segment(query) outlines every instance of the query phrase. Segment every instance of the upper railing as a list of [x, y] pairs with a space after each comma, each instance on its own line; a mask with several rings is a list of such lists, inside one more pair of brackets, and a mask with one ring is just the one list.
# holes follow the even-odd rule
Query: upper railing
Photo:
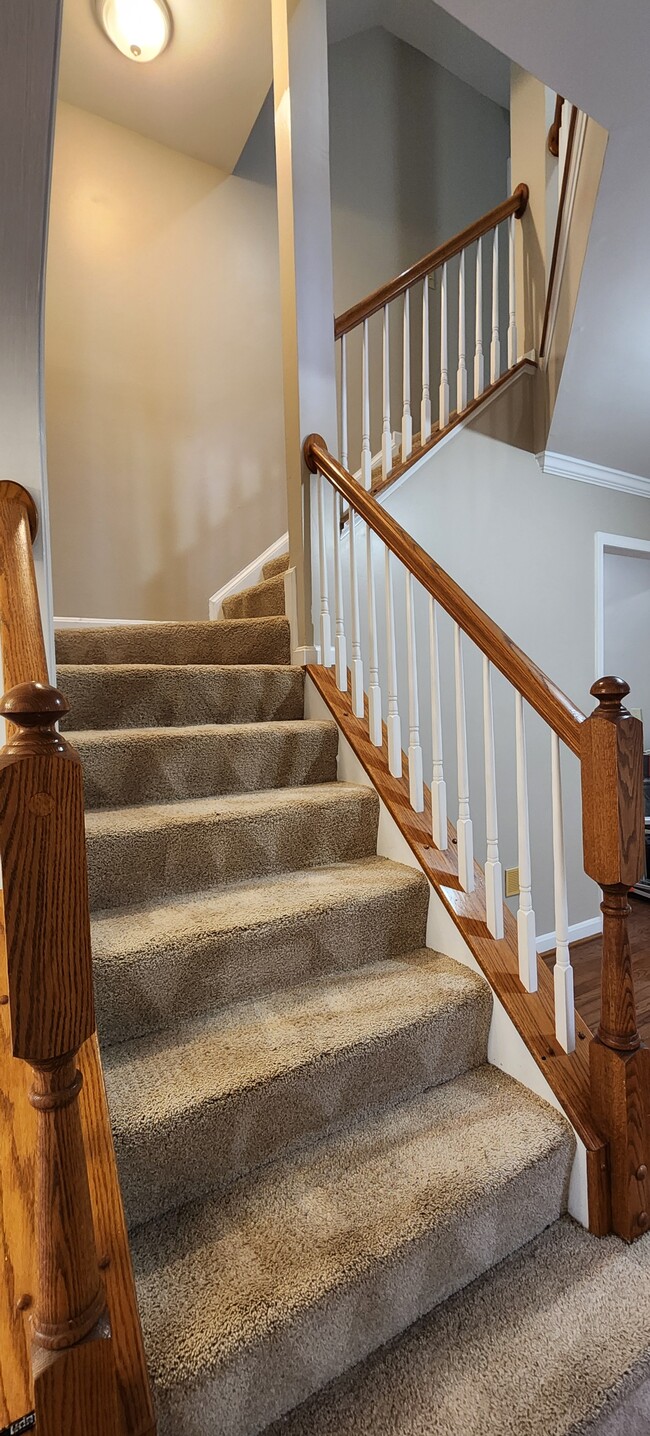
[[[321, 662], [334, 665], [338, 690], [348, 690], [347, 648], [351, 647], [350, 701], [353, 714], [367, 725], [368, 740], [379, 749], [384, 744], [383, 716], [386, 712], [387, 764], [393, 777], [402, 777], [400, 670], [404, 651], [408, 700], [408, 765], [410, 805], [416, 814], [424, 811], [423, 724], [431, 754], [431, 838], [437, 849], [456, 852], [458, 884], [467, 894], [475, 889], [473, 822], [469, 775], [482, 761], [484, 776], [486, 928], [496, 942], [504, 937], [504, 904], [499, 840], [492, 669], [499, 669], [514, 695], [514, 770], [519, 882], [517, 933], [519, 976], [524, 991], [535, 992], [538, 984], [537, 936], [532, 882], [526, 703], [543, 719], [550, 742], [550, 811], [555, 942], [554, 997], [556, 1039], [567, 1054], [576, 1048], [576, 1020], [569, 936], [567, 867], [565, 851], [562, 744], [580, 761], [584, 870], [603, 890], [602, 1008], [599, 1031], [590, 1048], [591, 1090], [589, 1101], [595, 1124], [609, 1143], [613, 1228], [629, 1240], [646, 1230], [650, 1208], [649, 1149], [650, 1073], [637, 1029], [627, 924], [627, 892], [645, 870], [641, 725], [621, 704], [629, 689], [622, 680], [606, 676], [591, 688], [599, 707], [587, 718], [512, 640], [377, 502], [328, 450], [323, 440], [313, 434], [305, 443], [306, 466], [317, 475]], [[448, 828], [442, 715], [450, 703], [455, 711], [457, 818], [453, 839]], [[483, 713], [477, 754], [470, 749], [477, 737], [474, 707], [469, 735], [465, 687], [465, 652], [468, 639], [478, 649]], [[428, 703], [424, 716], [420, 706], [422, 595], [428, 602]], [[442, 676], [447, 640], [453, 653], [453, 682], [447, 686]], [[452, 626], [441, 644], [439, 609], [448, 615]], [[350, 520], [343, 535], [340, 530], [341, 504], [347, 505]], [[335, 644], [332, 654], [330, 592], [334, 594]], [[395, 587], [395, 561], [404, 583], [402, 602]], [[329, 534], [333, 543], [333, 588], [330, 584]], [[535, 769], [536, 792], [543, 781], [539, 757]], [[398, 622], [404, 622], [404, 643], [397, 643]], [[359, 541], [365, 534], [365, 562], [360, 558]]]
[[[34, 501], [19, 484], [0, 482], [0, 620], [5, 691], [0, 712], [9, 725], [8, 741], [0, 752], [0, 856], [2, 865], [8, 987], [9, 1051], [0, 1052], [5, 1113], [14, 1111], [21, 1135], [16, 1148], [24, 1159], [30, 1105], [35, 1114], [34, 1142], [27, 1167], [2, 1172], [11, 1196], [4, 1213], [15, 1212], [16, 1229], [4, 1230], [5, 1281], [12, 1279], [17, 1322], [31, 1321], [30, 1340], [13, 1343], [32, 1355], [28, 1384], [33, 1393], [38, 1431], [54, 1433], [64, 1429], [93, 1431], [93, 1436], [117, 1436], [131, 1427], [126, 1417], [135, 1394], [130, 1390], [123, 1406], [118, 1393], [120, 1375], [101, 1267], [119, 1266], [117, 1249], [98, 1253], [91, 1186], [99, 1181], [103, 1202], [110, 1201], [109, 1227], [120, 1228], [121, 1204], [115, 1178], [101, 1072], [94, 1096], [85, 1093], [87, 1118], [93, 1099], [100, 1106], [92, 1122], [93, 1162], [81, 1116], [82, 1071], [93, 1072], [95, 1023], [92, 978], [82, 770], [78, 755], [56, 728], [68, 708], [65, 698], [49, 681], [32, 550], [38, 522]], [[122, 1319], [127, 1322], [135, 1307], [128, 1257], [119, 1292]], [[12, 1060], [12, 1056], [31, 1067], [32, 1083], [27, 1096]], [[24, 1264], [33, 1272], [34, 1290], [24, 1294], [14, 1284], [25, 1279]], [[24, 1251], [25, 1234], [34, 1230], [34, 1250]], [[137, 1353], [139, 1330], [128, 1334], [132, 1351]], [[150, 1406], [147, 1391], [141, 1403], [146, 1419]], [[25, 1172], [33, 1172], [33, 1186], [25, 1183]], [[8, 1414], [11, 1420], [25, 1416], [24, 1410]]]
[[[511, 196], [461, 232], [335, 319], [335, 337], [339, 344], [339, 405], [341, 457], [345, 468], [356, 469], [352, 456], [359, 455], [358, 477], [366, 488], [380, 489], [431, 446], [513, 370], [519, 357], [515, 305], [515, 220], [523, 217], [528, 201], [528, 186], [520, 183]], [[392, 306], [401, 299], [398, 346], [391, 343]], [[489, 282], [484, 284], [484, 238], [492, 235]], [[412, 327], [412, 307], [419, 305], [420, 323]], [[507, 241], [500, 245], [501, 226], [507, 225]], [[503, 364], [501, 335], [507, 334]], [[380, 315], [381, 335], [372, 323]], [[473, 316], [471, 339], [467, 314]], [[399, 414], [397, 429], [393, 427], [393, 415]], [[414, 432], [413, 387], [416, 391]]]

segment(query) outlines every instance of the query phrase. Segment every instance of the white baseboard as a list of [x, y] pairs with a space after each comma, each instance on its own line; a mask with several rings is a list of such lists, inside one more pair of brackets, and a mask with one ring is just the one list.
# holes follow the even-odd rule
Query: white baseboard
[[[597, 935], [602, 932], [603, 926], [602, 913], [592, 918], [569, 926], [569, 944], [574, 943]], [[555, 930], [536, 937], [536, 948], [538, 953], [546, 953], [554, 950], [556, 945], [556, 937]]]
[[289, 547], [289, 535], [285, 533], [262, 553], [238, 573], [209, 599], [209, 617], [214, 620], [222, 618], [222, 606], [225, 599], [257, 584], [262, 581], [262, 570], [265, 564], [287, 552]]
[[535, 456], [543, 473], [556, 475], [638, 496], [650, 497], [650, 478], [625, 472], [578, 458], [549, 451], [544, 451]]
[[168, 622], [164, 620], [123, 618], [87, 617], [58, 617], [53, 618], [54, 629], [62, 630], [72, 628], [92, 628], [120, 626], [139, 626], [152, 623]]

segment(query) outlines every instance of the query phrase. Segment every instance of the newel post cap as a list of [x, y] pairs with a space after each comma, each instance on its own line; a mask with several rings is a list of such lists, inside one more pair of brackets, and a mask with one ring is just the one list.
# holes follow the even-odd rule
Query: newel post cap
[[53, 686], [37, 682], [30, 682], [17, 685], [4, 694], [0, 701], [0, 715], [20, 728], [27, 729], [51, 728], [69, 712], [69, 704], [63, 694]]
[[615, 717], [627, 711], [623, 707], [623, 700], [630, 692], [630, 686], [625, 680], [614, 675], [608, 675], [600, 678], [591, 686], [590, 694], [598, 700], [598, 708], [594, 711], [608, 717]]

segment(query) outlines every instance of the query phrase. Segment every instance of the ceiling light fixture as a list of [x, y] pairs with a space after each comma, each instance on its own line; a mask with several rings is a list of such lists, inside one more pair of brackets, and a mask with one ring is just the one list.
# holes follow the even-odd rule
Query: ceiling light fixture
[[96, 0], [97, 17], [108, 38], [124, 56], [139, 63], [146, 63], [158, 57], [168, 45], [172, 31], [172, 19], [166, 0]]

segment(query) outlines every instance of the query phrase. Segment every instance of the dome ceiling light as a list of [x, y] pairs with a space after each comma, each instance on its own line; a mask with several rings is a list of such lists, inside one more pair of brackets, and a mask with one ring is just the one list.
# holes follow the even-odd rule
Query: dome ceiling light
[[168, 45], [172, 31], [172, 18], [166, 0], [95, 0], [97, 17], [107, 37], [124, 56], [139, 63], [146, 63], [158, 57]]

